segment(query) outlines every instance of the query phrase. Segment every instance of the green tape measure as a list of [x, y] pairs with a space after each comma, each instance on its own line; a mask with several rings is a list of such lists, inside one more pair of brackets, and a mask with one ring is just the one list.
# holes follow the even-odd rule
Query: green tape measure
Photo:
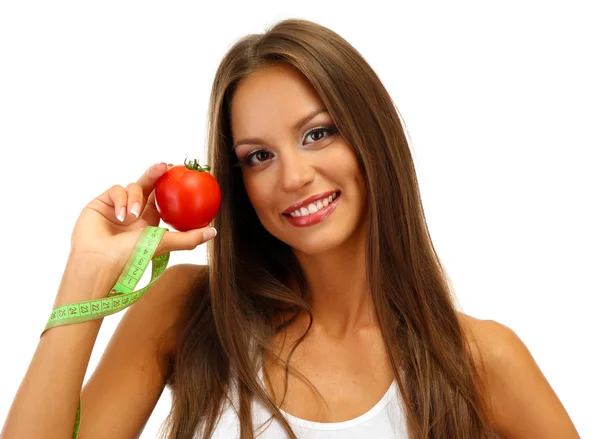
[[[164, 271], [167, 265], [170, 254], [166, 253], [155, 258], [153, 256], [155, 250], [166, 229], [158, 227], [147, 226], [142, 232], [130, 257], [117, 282], [105, 298], [79, 302], [60, 306], [52, 310], [50, 317], [42, 333], [51, 328], [57, 326], [82, 322], [97, 319], [120, 311], [136, 302], [152, 285], [155, 281]], [[133, 291], [150, 262], [152, 262], [152, 273], [151, 280], [147, 286], [137, 291]]]
[[[50, 317], [40, 337], [46, 330], [58, 326], [83, 322], [101, 318], [108, 315], [116, 313], [138, 301], [164, 271], [168, 263], [170, 254], [166, 253], [156, 257], [152, 257], [166, 229], [161, 227], [147, 226], [142, 232], [130, 257], [117, 282], [105, 298], [79, 302], [60, 306], [52, 310]], [[151, 261], [152, 269], [151, 279], [147, 286], [139, 290], [133, 291]], [[77, 409], [73, 438], [77, 439], [80, 421], [81, 399]]]

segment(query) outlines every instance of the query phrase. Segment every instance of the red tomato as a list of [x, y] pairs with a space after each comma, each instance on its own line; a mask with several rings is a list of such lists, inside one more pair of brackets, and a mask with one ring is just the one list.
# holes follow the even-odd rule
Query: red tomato
[[196, 159], [193, 163], [184, 161], [185, 164], [172, 167], [156, 181], [155, 192], [156, 206], [163, 221], [179, 231], [186, 231], [192, 229], [206, 227], [213, 219], [219, 210], [221, 199], [220, 187], [215, 179], [208, 171], [210, 166], [200, 167]]

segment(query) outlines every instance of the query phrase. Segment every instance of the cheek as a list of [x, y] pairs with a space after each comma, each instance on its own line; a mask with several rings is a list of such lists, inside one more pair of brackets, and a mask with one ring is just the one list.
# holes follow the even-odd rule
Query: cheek
[[260, 219], [261, 215], [261, 212], [268, 208], [269, 204], [272, 200], [272, 192], [266, 183], [259, 178], [252, 178], [256, 176], [244, 176], [243, 180], [246, 192], [250, 201]]
[[361, 210], [366, 208], [367, 200], [367, 194], [366, 181], [357, 158], [349, 146], [336, 152], [336, 156], [331, 158], [331, 163], [335, 163], [335, 178], [339, 180], [343, 185], [350, 197], [361, 205]]
[[335, 167], [330, 168], [335, 174], [339, 178], [346, 182], [352, 181], [359, 184], [363, 179], [358, 161], [351, 148], [346, 145], [344, 145], [334, 150], [327, 161]]

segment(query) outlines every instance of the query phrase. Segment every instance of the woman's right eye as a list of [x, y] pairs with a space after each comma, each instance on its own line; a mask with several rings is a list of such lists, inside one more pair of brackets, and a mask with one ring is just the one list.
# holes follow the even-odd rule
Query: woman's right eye
[[262, 149], [259, 149], [252, 151], [246, 155], [243, 159], [239, 161], [237, 165], [240, 166], [256, 167], [270, 158], [271, 153], [269, 151]]

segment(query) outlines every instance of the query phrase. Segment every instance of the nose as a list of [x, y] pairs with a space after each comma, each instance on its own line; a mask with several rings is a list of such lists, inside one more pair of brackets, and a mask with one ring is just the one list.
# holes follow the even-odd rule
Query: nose
[[282, 190], [286, 192], [295, 192], [299, 190], [307, 184], [313, 181], [315, 173], [314, 167], [311, 164], [309, 158], [303, 157], [301, 153], [289, 153], [284, 156], [281, 156], [280, 178]]

